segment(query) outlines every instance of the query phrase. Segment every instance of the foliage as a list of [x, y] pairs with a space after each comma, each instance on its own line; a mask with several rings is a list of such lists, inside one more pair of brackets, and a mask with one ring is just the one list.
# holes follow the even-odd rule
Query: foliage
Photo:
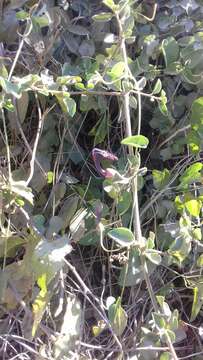
[[[198, 328], [201, 319], [203, 290], [201, 269], [203, 262], [202, 231], [202, 192], [203, 84], [202, 80], [203, 64], [202, 0], [138, 1], [106, 0], [102, 2], [88, 1], [45, 1], [15, 0], [3, 2], [0, 8], [0, 142], [1, 148], [0, 179], [0, 223], [1, 239], [0, 246], [1, 268], [0, 276], [1, 334], [22, 334], [21, 345], [10, 343], [8, 350], [3, 350], [5, 359], [25, 350], [30, 359], [37, 354], [40, 358], [67, 359], [77, 355], [81, 358], [110, 358], [114, 352], [118, 359], [174, 359], [200, 352], [200, 340], [197, 333], [190, 338], [190, 327]], [[9, 340], [2, 335], [3, 349]], [[33, 348], [27, 345], [26, 340], [32, 341]]]

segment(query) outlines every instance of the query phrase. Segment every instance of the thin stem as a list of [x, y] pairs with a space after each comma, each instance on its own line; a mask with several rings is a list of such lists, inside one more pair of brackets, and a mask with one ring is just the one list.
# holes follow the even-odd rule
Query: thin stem
[[6, 125], [6, 121], [5, 116], [4, 109], [1, 109], [2, 114], [3, 126], [4, 131], [5, 143], [7, 155], [8, 169], [9, 183], [10, 183], [12, 179], [11, 176], [11, 163], [10, 150], [9, 146], [7, 130]]
[[[15, 106], [16, 119], [15, 119], [22, 138], [27, 148], [27, 149], [31, 156], [33, 152], [27, 139], [26, 138], [23, 130], [19, 118], [20, 120], [19, 112], [16, 99], [14, 98], [13, 98]], [[35, 162], [38, 166], [42, 172], [42, 173], [45, 177], [46, 174], [43, 168], [37, 158], [35, 158]]]
[[28, 28], [27, 30], [27, 26], [25, 32], [22, 36], [22, 38], [17, 51], [16, 54], [15, 58], [11, 67], [8, 77], [8, 81], [10, 81], [12, 76], [17, 63], [23, 47], [24, 45], [25, 39], [30, 33], [32, 29], [32, 22], [30, 22], [29, 26], [28, 24]]
[[[148, 93], [145, 93], [138, 90], [133, 89], [128, 91], [127, 92], [123, 90], [124, 91], [110, 91], [106, 90], [102, 91], [103, 90], [95, 90], [87, 91], [89, 90], [79, 91], [68, 91], [69, 95], [74, 96], [82, 95], [103, 96], [117, 96], [122, 97], [126, 94], [128, 93], [131, 94], [138, 94], [138, 92], [140, 96], [147, 97], [153, 100], [157, 100], [157, 101], [161, 100], [161, 98], [152, 94]], [[62, 94], [60, 90], [53, 90], [51, 91], [50, 91], [52, 95], [58, 94]], [[42, 89], [39, 87], [33, 86], [30, 88], [34, 91], [39, 91]]]
[[158, 149], [162, 148], [162, 147], [170, 141], [179, 134], [179, 133], [184, 132], [190, 129], [191, 127], [190, 123], [189, 125], [187, 125], [182, 128], [178, 129], [166, 139], [160, 144], [159, 143]]
[[26, 182], [26, 185], [29, 185], [30, 181], [31, 181], [34, 174], [34, 169], [36, 154], [38, 144], [41, 133], [43, 127], [44, 119], [45, 116], [43, 115], [42, 114], [40, 106], [37, 95], [36, 96], [37, 105], [39, 120], [38, 125], [37, 132], [36, 136], [32, 153], [32, 155], [30, 163], [30, 173], [28, 178]]
[[[142, 236], [139, 208], [138, 196], [137, 179], [137, 175], [135, 175], [135, 178], [132, 184], [133, 198], [133, 219], [134, 231], [136, 240], [139, 244], [140, 250], [141, 251], [140, 258], [142, 266], [144, 277], [148, 290], [154, 310], [155, 312], [159, 312], [159, 308], [151, 283], [147, 266], [146, 258], [143, 251], [145, 246], [144, 240]], [[126, 78], [130, 73], [129, 69], [125, 43], [124, 33], [123, 35], [122, 25], [118, 13], [115, 13], [118, 22], [120, 41], [121, 41], [120, 46], [123, 58], [125, 64], [125, 68]], [[124, 104], [124, 114], [126, 125], [126, 136], [132, 136], [132, 132], [130, 114], [129, 97], [129, 93], [127, 93], [123, 96]], [[141, 98], [139, 92], [139, 86], [137, 86], [138, 96], [138, 134], [140, 133], [141, 125]], [[166, 341], [174, 360], [178, 360], [175, 350], [171, 341], [170, 337], [166, 333]], [[129, 146], [129, 151], [130, 155], [133, 155], [132, 147]]]

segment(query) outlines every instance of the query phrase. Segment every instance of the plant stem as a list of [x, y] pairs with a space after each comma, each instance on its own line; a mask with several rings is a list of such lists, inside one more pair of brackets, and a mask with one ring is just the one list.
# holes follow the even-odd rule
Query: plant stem
[[[136, 174], [132, 184], [133, 200], [133, 222], [135, 237], [136, 241], [139, 243], [140, 251], [141, 251], [140, 256], [144, 277], [150, 297], [153, 307], [155, 312], [159, 312], [159, 308], [152, 286], [149, 275], [146, 259], [144, 252], [145, 242], [142, 236], [139, 208], [138, 195], [137, 180], [137, 176]], [[124, 34], [123, 35], [122, 25], [118, 13], [115, 13], [118, 22], [120, 42], [120, 47], [123, 58], [125, 65], [125, 71], [126, 77], [132, 76], [129, 69]], [[124, 107], [123, 106], [124, 115], [126, 126], [126, 136], [132, 136], [131, 120], [130, 115], [129, 92], [123, 95]], [[141, 123], [141, 97], [139, 92], [139, 88], [137, 85], [138, 95], [138, 134], [140, 133]], [[171, 353], [173, 360], [178, 360], [176, 353], [170, 338], [166, 332], [166, 341]], [[133, 149], [129, 145], [129, 154], [134, 155]], [[138, 150], [136, 150], [136, 151], [138, 155]]]

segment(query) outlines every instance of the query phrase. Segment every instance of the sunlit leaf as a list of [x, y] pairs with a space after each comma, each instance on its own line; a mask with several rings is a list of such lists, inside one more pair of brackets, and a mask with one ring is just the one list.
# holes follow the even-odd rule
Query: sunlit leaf
[[202, 233], [200, 228], [195, 228], [194, 230], [193, 228], [192, 234], [196, 240], [201, 241], [202, 239]]
[[156, 189], [161, 189], [166, 186], [169, 180], [170, 176], [170, 171], [167, 169], [162, 170], [164, 171], [155, 170], [155, 168], [152, 172], [153, 180], [154, 185]]
[[203, 304], [203, 284], [200, 283], [200, 285], [198, 282], [197, 286], [194, 287], [193, 292], [193, 301], [191, 314], [190, 321], [194, 321], [199, 313], [201, 308]]
[[92, 17], [94, 21], [100, 22], [104, 22], [109, 21], [112, 19], [113, 15], [112, 13], [108, 12], [102, 12], [98, 14], [97, 14]]
[[33, 198], [34, 196], [31, 189], [27, 186], [25, 181], [16, 181], [12, 180], [10, 184], [10, 188], [12, 192], [22, 197], [32, 204], [33, 204]]
[[118, 244], [121, 246], [126, 247], [130, 246], [135, 242], [135, 238], [133, 234], [129, 229], [122, 227], [118, 228], [116, 228], [111, 230], [108, 232], [108, 236], [112, 239]]
[[63, 111], [67, 113], [72, 117], [75, 115], [76, 109], [76, 104], [75, 100], [71, 98], [67, 95], [64, 94], [62, 95], [57, 94], [55, 95]]
[[137, 148], [141, 148], [145, 149], [148, 145], [149, 143], [149, 141], [145, 136], [141, 135], [133, 135], [135, 136], [130, 136], [122, 140], [121, 143], [122, 144], [130, 146]]
[[115, 4], [116, 3], [112, 0], [103, 0], [103, 2], [102, 0], [103, 4], [110, 8], [110, 9], [114, 11], [117, 10], [118, 10], [119, 6]]
[[162, 84], [160, 79], [158, 79], [156, 83], [152, 92], [152, 94], [155, 94], [153, 95], [160, 93], [160, 92], [162, 88]]
[[157, 265], [159, 265], [161, 262], [161, 258], [160, 254], [157, 254], [159, 253], [155, 251], [157, 250], [152, 251], [149, 250], [145, 252], [145, 255], [148, 259], [149, 260], [153, 263]]
[[193, 217], [198, 217], [200, 213], [202, 206], [201, 201], [200, 201], [196, 199], [192, 199], [190, 200], [185, 202], [184, 204], [190, 215], [195, 216]]
[[203, 267], [203, 254], [202, 254], [198, 257], [197, 262], [197, 266], [199, 267]]
[[103, 320], [99, 320], [96, 326], [95, 324], [92, 328], [92, 332], [95, 337], [100, 335], [102, 331], [106, 329], [107, 325], [106, 324]]
[[32, 336], [34, 336], [41, 321], [48, 302], [49, 297], [47, 291], [46, 277], [46, 273], [43, 273], [37, 280], [38, 286], [40, 287], [40, 291], [33, 303], [32, 307], [33, 317]]
[[180, 177], [180, 183], [179, 188], [187, 189], [189, 185], [193, 182], [197, 181], [201, 179], [201, 173], [200, 173], [203, 167], [203, 164], [199, 162], [197, 162], [188, 167]]
[[121, 61], [117, 63], [110, 69], [112, 70], [107, 73], [113, 78], [111, 79], [116, 79], [121, 77], [124, 73], [125, 67], [125, 63], [122, 61]]
[[124, 309], [122, 308], [121, 304], [121, 300], [119, 297], [116, 302], [117, 303], [111, 304], [108, 310], [108, 317], [112, 327], [114, 331], [117, 336], [121, 336], [126, 327], [127, 323], [127, 315]]
[[53, 183], [54, 173], [51, 171], [50, 170], [47, 174], [47, 182], [48, 184], [52, 184]]

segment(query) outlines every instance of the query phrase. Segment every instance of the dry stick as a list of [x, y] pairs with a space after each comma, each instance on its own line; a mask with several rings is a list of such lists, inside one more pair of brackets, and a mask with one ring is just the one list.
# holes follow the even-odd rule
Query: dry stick
[[182, 128], [178, 129], [171, 135], [160, 144], [159, 143], [158, 149], [159, 149], [169, 142], [170, 141], [180, 133], [190, 129], [191, 127], [190, 123], [189, 125], [187, 125]]
[[173, 183], [178, 177], [183, 170], [189, 165], [191, 161], [191, 157], [183, 164], [184, 165], [180, 167], [180, 163], [183, 161], [178, 162], [178, 169], [176, 173], [174, 175], [170, 180], [166, 187], [165, 187], [161, 190], [156, 192], [152, 197], [150, 201], [147, 202], [147, 203], [141, 211], [140, 214], [141, 217], [143, 217], [143, 216], [150, 207], [152, 207], [153, 204], [169, 189], [170, 189], [170, 185], [174, 184]]
[[[4, 109], [1, 110], [2, 114], [3, 126], [4, 132], [6, 149], [7, 153], [8, 168], [8, 172], [9, 184], [11, 186], [12, 179], [11, 168], [11, 161], [9, 144], [7, 130], [6, 125], [6, 121], [5, 116]], [[9, 237], [11, 221], [10, 223], [10, 211], [9, 209], [8, 218], [8, 224], [6, 230], [6, 236], [4, 250], [3, 269], [3, 271], [5, 271], [7, 255], [7, 241]]]
[[7, 155], [8, 169], [9, 182], [10, 184], [12, 179], [11, 176], [11, 168], [10, 151], [8, 137], [6, 125], [6, 121], [5, 116], [4, 109], [1, 109], [2, 114], [3, 126], [4, 131], [5, 143]]
[[[27, 138], [26, 138], [23, 130], [19, 119], [20, 119], [19, 112], [16, 100], [14, 97], [15, 112], [16, 114], [16, 123], [19, 130], [22, 138], [28, 150], [28, 151], [32, 157], [32, 150], [28, 141]], [[45, 177], [46, 174], [43, 168], [40, 163], [37, 159], [38, 158], [35, 158], [35, 162], [38, 166], [42, 172], [42, 173]]]
[[[37, 149], [39, 140], [43, 127], [45, 117], [47, 113], [46, 111], [42, 116], [42, 114], [41, 109], [37, 95], [36, 93], [35, 95], [37, 103], [38, 114], [39, 120], [38, 125], [37, 132], [36, 136], [32, 153], [32, 156], [30, 162], [30, 173], [28, 178], [26, 182], [27, 187], [31, 181], [34, 174], [34, 168], [36, 156]], [[50, 111], [49, 109], [48, 111]]]
[[[133, 213], [134, 211], [133, 220], [135, 236], [136, 240], [139, 244], [141, 252], [140, 257], [143, 269], [144, 276], [147, 286], [153, 307], [155, 312], [159, 312], [159, 308], [156, 299], [152, 286], [150, 279], [148, 270], [145, 256], [143, 250], [145, 245], [144, 240], [142, 236], [140, 220], [139, 207], [138, 197], [137, 180], [137, 176], [135, 176], [135, 180], [133, 182]], [[116, 16], [119, 28], [120, 42], [121, 40], [120, 46], [125, 66], [126, 76], [129, 72], [128, 61], [126, 51], [125, 40], [121, 23], [118, 12]], [[126, 124], [126, 136], [132, 136], [129, 100], [129, 93], [126, 93], [123, 98], [124, 102], [124, 112]], [[178, 360], [176, 353], [170, 338], [166, 332], [166, 341], [174, 360]], [[138, 95], [138, 104], [139, 108], [138, 121], [138, 133], [139, 133], [141, 121], [141, 105], [139, 101], [140, 97]], [[133, 156], [133, 150], [129, 145], [129, 153]]]
[[42, 114], [39, 102], [36, 94], [37, 107], [38, 109], [38, 114], [39, 120], [38, 125], [37, 132], [36, 136], [32, 153], [32, 156], [30, 162], [30, 173], [28, 178], [26, 182], [27, 187], [31, 181], [34, 174], [34, 169], [36, 154], [38, 144], [41, 132], [43, 126], [44, 116], [42, 116]]
[[[100, 307], [101, 305], [99, 301], [94, 295], [84, 282], [78, 273], [73, 265], [66, 259], [64, 259], [64, 261], [65, 263], [74, 275], [83, 289], [84, 293], [85, 294], [89, 295], [97, 302]], [[110, 323], [104, 314], [97, 308], [96, 309], [97, 311], [105, 322], [112, 334], [116, 342], [120, 349], [122, 353], [123, 352], [121, 343], [116, 335], [113, 330]], [[88, 301], [94, 306], [93, 302], [88, 298]]]
[[[10, 81], [12, 76], [18, 60], [21, 52], [24, 45], [25, 39], [30, 33], [32, 29], [32, 24], [31, 22], [28, 28], [28, 31], [26, 28], [25, 32], [22, 36], [21, 42], [20, 43], [14, 60], [8, 76], [8, 81]], [[33, 8], [33, 10], [35, 6], [36, 7], [35, 5]]]

